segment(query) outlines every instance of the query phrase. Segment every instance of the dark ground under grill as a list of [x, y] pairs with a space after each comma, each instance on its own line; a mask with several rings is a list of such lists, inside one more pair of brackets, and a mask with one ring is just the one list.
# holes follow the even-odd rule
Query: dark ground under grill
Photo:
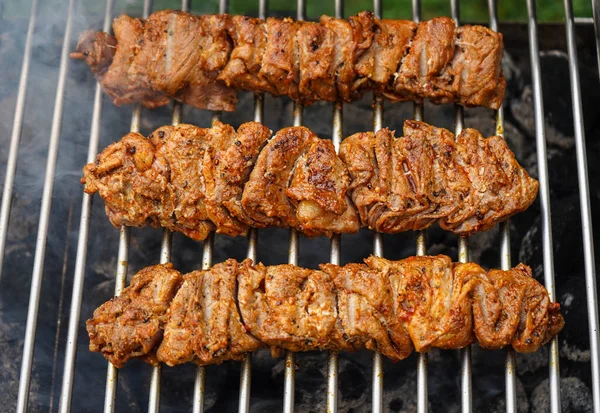
[[[581, 232], [568, 67], [563, 25], [546, 25], [539, 28], [552, 205], [557, 298], [562, 306], [567, 324], [559, 339], [563, 412], [591, 412], [589, 345]], [[50, 21], [39, 12], [8, 235], [8, 243], [0, 290], [0, 405], [11, 411], [15, 406], [40, 204], [64, 23], [65, 10], [57, 10], [58, 17]], [[30, 412], [55, 411], [58, 406], [81, 205], [82, 189], [79, 180], [87, 152], [95, 81], [85, 64], [70, 62], [44, 273], [30, 399]], [[106, 219], [100, 197], [94, 198], [78, 349], [72, 412], [100, 411], [103, 404], [106, 362], [100, 355], [90, 353], [83, 323], [98, 305], [113, 295], [119, 233]], [[509, 83], [505, 101], [506, 137], [513, 152], [533, 177], [537, 176], [530, 68], [526, 25], [501, 25], [507, 51], [504, 68]], [[600, 225], [600, 121], [597, 116], [600, 93], [592, 25], [579, 25], [578, 40], [592, 208], [596, 225]], [[4, 179], [27, 20], [4, 21], [0, 31], [0, 149], [0, 179]], [[473, 348], [473, 411], [504, 411], [504, 353]], [[428, 361], [430, 412], [455, 412], [460, 410], [460, 360], [458, 351], [431, 351]], [[340, 412], [370, 412], [371, 386], [371, 354], [364, 352], [354, 355], [340, 354]], [[532, 355], [517, 355], [519, 413], [548, 411], [548, 348]], [[282, 404], [284, 359], [272, 359], [265, 350], [253, 358], [251, 412], [280, 411]], [[323, 411], [326, 394], [326, 353], [312, 353], [297, 355], [296, 411]], [[538, 280], [543, 278], [539, 200], [527, 211], [511, 220], [513, 265], [520, 261], [532, 266]], [[390, 411], [416, 411], [416, 356], [395, 364], [385, 361], [384, 407]], [[206, 407], [208, 412], [237, 411], [240, 363], [227, 363], [206, 368]], [[117, 394], [117, 411], [146, 411], [151, 367], [135, 361], [120, 371]], [[165, 411], [189, 411], [192, 400], [194, 365], [163, 369], [161, 404]], [[133, 229], [131, 237], [129, 274], [159, 261], [161, 230]], [[131, 107], [117, 108], [104, 99], [100, 148], [128, 133]], [[260, 230], [258, 256], [266, 265], [287, 262], [287, 229]], [[499, 267], [500, 235], [497, 228], [471, 238], [471, 259], [487, 267]], [[201, 267], [202, 245], [176, 233], [173, 244], [173, 262], [182, 273]], [[344, 136], [372, 128], [371, 96], [344, 108]], [[292, 102], [286, 99], [265, 98], [265, 125], [275, 130], [292, 124]], [[329, 239], [300, 239], [299, 265], [314, 267], [329, 260]], [[361, 260], [372, 252], [371, 232], [342, 237], [342, 263]], [[305, 110], [304, 123], [322, 137], [331, 137], [332, 105], [318, 103]], [[397, 259], [416, 254], [414, 233], [383, 237], [386, 258]], [[457, 258], [457, 237], [436, 227], [427, 231], [428, 254], [444, 253]], [[214, 260], [218, 263], [229, 257], [245, 258], [247, 239], [216, 236]], [[470, 109], [465, 111], [465, 126], [478, 128], [486, 137], [494, 132], [494, 122], [492, 110]], [[401, 131], [403, 120], [412, 116], [412, 103], [385, 104], [384, 125]], [[425, 105], [425, 122], [452, 129], [453, 107]], [[145, 133], [170, 122], [171, 106], [142, 113], [141, 133]], [[253, 98], [243, 93], [237, 112], [223, 115], [223, 121], [235, 125], [253, 119]], [[210, 114], [185, 107], [182, 121], [202, 126], [210, 125]], [[101, 26], [101, 14], [75, 17], [73, 34], [85, 28]]]

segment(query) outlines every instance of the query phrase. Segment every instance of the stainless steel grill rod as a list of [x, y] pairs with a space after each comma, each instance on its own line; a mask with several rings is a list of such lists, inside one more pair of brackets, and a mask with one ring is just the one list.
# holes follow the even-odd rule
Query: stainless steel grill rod
[[[123, 225], [120, 229], [117, 269], [115, 280], [115, 295], [119, 295], [125, 287], [128, 267], [128, 259], [130, 236], [130, 228]], [[107, 364], [107, 372], [105, 388], [104, 413], [113, 413], [115, 409], [116, 389], [118, 378], [118, 369], [109, 362]], [[141, 104], [137, 103], [133, 108], [130, 129], [131, 132], [140, 132], [141, 110]], [[143, 19], [148, 17], [152, 8], [152, 0], [144, 0], [143, 11]]]
[[[295, 353], [286, 350], [285, 355], [284, 384], [284, 404], [283, 409], [284, 413], [291, 413], [294, 411], [295, 389], [295, 372], [296, 368], [295, 361]], [[288, 264], [297, 265], [298, 259], [298, 247], [299, 237], [298, 232], [294, 229], [290, 229], [289, 234], [289, 239]], [[303, 119], [303, 106], [298, 103], [294, 103], [293, 112], [293, 126], [301, 126]], [[306, 6], [304, 0], [297, 0], [297, 21], [305, 20], [305, 10]]]
[[56, 95], [50, 137], [41, 206], [33, 268], [26, 326], [17, 403], [17, 412], [22, 413], [27, 411], [28, 400], [35, 341], [44, 261], [45, 255], [56, 164], [62, 121], [66, 77], [68, 69], [69, 49], [72, 25], [72, 13], [74, 0], [70, 0], [68, 6], [68, 13], [62, 47]]
[[600, 413], [600, 373], [598, 317], [595, 262], [594, 253], [592, 224], [588, 178], [586, 148], [582, 103], [579, 76], [579, 71], [572, 4], [571, 0], [564, 0], [567, 46], [568, 50], [571, 90], [573, 105], [573, 115], [575, 138], [582, 227], [586, 289], [590, 338], [593, 402], [594, 412]]
[[[373, 352], [372, 379], [372, 413], [383, 413], [383, 380], [384, 372], [382, 355], [378, 352]], [[375, 133], [383, 127], [383, 99], [381, 96], [374, 94], [373, 99], [373, 129]], [[382, 235], [377, 232], [373, 232], [373, 256], [382, 257], [384, 253]], [[380, 19], [382, 15], [382, 4], [381, 0], [373, 0], [374, 14]]]
[[[467, 346], [459, 351], [460, 355], [461, 371], [461, 413], [472, 413], [472, 389], [471, 354], [471, 346]], [[455, 109], [454, 130], [456, 139], [462, 131], [464, 126], [464, 112], [463, 107], [459, 105], [455, 105]], [[459, 262], [464, 263], [468, 262], [469, 258], [468, 245], [468, 237], [458, 237], [458, 254]], [[457, 28], [460, 24], [460, 4], [459, 0], [451, 0], [451, 12], [452, 16]]]
[[[247, 352], [241, 364], [240, 381], [240, 389], [238, 413], [248, 413], [250, 408], [251, 379], [252, 359], [252, 354]], [[250, 228], [248, 235], [248, 243], [247, 258], [251, 259], [253, 262], [257, 262], [257, 254], [258, 232], [256, 228]], [[261, 92], [254, 95], [254, 121], [263, 124], [264, 96]], [[264, 20], [266, 16], [268, 4], [268, 0], [259, 0], [259, 10], [258, 17]]]
[[14, 183], [14, 179], [17, 165], [18, 151], [23, 121], [24, 110], [31, 57], [32, 42], [36, 20], [37, 6], [37, 0], [32, 0], [29, 21], [24, 49], [23, 59], [16, 104], [12, 131], [3, 190], [1, 207], [0, 208], [0, 280], [1, 278], [6, 244], [6, 240]]
[[[205, 380], [206, 374], [204, 366], [198, 366], [196, 370], [194, 383], [192, 413], [200, 413], [204, 411], [205, 389]], [[210, 233], [203, 243], [203, 247], [202, 270], [207, 270], [212, 266], [213, 262], [214, 238], [214, 233]], [[229, 4], [227, 0], [219, 0], [219, 13], [222, 14], [227, 13]], [[212, 124], [213, 124], [220, 119], [221, 113], [219, 112], [212, 112]]]
[[[337, 351], [329, 351], [327, 362], [327, 397], [326, 401], [327, 405], [326, 409], [327, 413], [335, 413], [338, 409], [338, 377], [339, 363]], [[332, 142], [337, 153], [339, 149], [343, 136], [343, 104], [337, 101], [333, 106]], [[330, 243], [330, 264], [340, 265], [341, 245], [341, 234], [333, 234]], [[343, 18], [343, 11], [344, 5], [343, 0], [335, 0], [335, 18]]]
[[[418, 353], [417, 357], [417, 413], [426, 413], [428, 410], [428, 382], [427, 361], [427, 357], [426, 353]], [[421, 230], [417, 232], [416, 239], [416, 255], [419, 256], [426, 255], [426, 230]], [[420, 22], [421, 18], [421, 4], [420, 0], [412, 0], [412, 17], [415, 22]], [[423, 121], [423, 108], [422, 104], [414, 103], [414, 119], [418, 121]]]
[[[83, 193], [82, 206], [80, 221], [78, 241], [69, 318], [64, 369], [59, 406], [59, 412], [66, 413], [70, 411], [72, 397], [73, 383], [82, 299], [88, 244], [89, 231], [93, 198], [91, 194]], [[95, 90], [93, 111], [87, 159], [87, 163], [93, 162], [97, 152], [100, 133], [103, 93], [98, 83]], [[113, 0], [106, 0], [103, 28], [103, 32], [109, 32], [112, 12]]]
[[[148, 408], [148, 413], [158, 413], [160, 409], [160, 398], [161, 382], [162, 364], [157, 365], [152, 367], [149, 395]], [[172, 232], [165, 228], [163, 230], [160, 255], [160, 264], [165, 264], [171, 261]], [[174, 102], [172, 118], [172, 125], [177, 126], [181, 120], [181, 113], [182, 105], [178, 102]]]
[[[535, 0], [527, 0], [529, 43], [534, 101], [534, 110], [536, 134], [536, 143], [540, 190], [543, 254], [545, 286], [549, 293], [550, 301], [556, 301], [552, 234], [550, 193], [548, 172], [544, 116], [543, 98], [537, 28], [536, 7]], [[554, 337], [550, 343], [549, 356], [550, 413], [557, 413], [561, 412], [559, 358], [558, 337]]]
[[[506, 349], [505, 372], [505, 383], [506, 391], [505, 395], [506, 401], [506, 411], [510, 413], [517, 413], [516, 383], [516, 362], [514, 350], [511, 348]], [[509, 221], [500, 223], [501, 243], [501, 270], [509, 270], [511, 267], [510, 236], [509, 230], [510, 226]], [[497, 0], [488, 0], [488, 4], [490, 20], [490, 28], [495, 31], [498, 31], [497, 5]], [[504, 112], [502, 104], [496, 112], [496, 134], [500, 136], [504, 137]]]

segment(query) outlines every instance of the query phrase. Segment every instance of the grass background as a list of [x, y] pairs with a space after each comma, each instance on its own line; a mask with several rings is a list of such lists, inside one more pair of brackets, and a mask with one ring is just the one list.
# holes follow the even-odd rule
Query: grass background
[[[468, 22], [485, 22], [489, 20], [489, 14], [487, 0], [459, 0], [461, 16], [461, 21]], [[527, 15], [526, 0], [497, 0], [498, 8], [498, 16], [501, 21], [526, 21]], [[537, 0], [537, 10], [539, 22], [559, 22], [564, 20], [563, 0]], [[0, 20], [5, 19], [27, 17], [29, 13], [30, 1], [24, 0], [0, 0]], [[384, 17], [411, 19], [411, 0], [383, 0]], [[427, 19], [437, 16], [450, 16], [450, 0], [422, 0], [422, 18]], [[334, 11], [334, 2], [326, 0], [306, 0], [308, 18], [314, 19], [323, 14], [333, 15]], [[257, 14], [258, 0], [230, 0], [230, 14]], [[295, 15], [296, 0], [269, 0], [269, 10], [279, 15]], [[218, 9], [218, 0], [191, 0], [192, 11], [198, 13], [215, 13]], [[133, 15], [140, 15], [143, 0], [116, 0], [114, 10], [124, 10]], [[372, 9], [372, 0], [345, 0], [345, 16], [351, 15], [363, 10]], [[573, 0], [574, 16], [579, 17], [592, 17], [592, 2], [600, 0]], [[86, 13], [103, 13], [104, 7], [104, 1], [98, 0], [77, 0], [78, 6], [84, 8]], [[181, 4], [181, 0], [154, 0], [154, 10], [169, 8], [178, 9]], [[50, 0], [47, 2], [57, 4], [67, 2], [67, 0]]]

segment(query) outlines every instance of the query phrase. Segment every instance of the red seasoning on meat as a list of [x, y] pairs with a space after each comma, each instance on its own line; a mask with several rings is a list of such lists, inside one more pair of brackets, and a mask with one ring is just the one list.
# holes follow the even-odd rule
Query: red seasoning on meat
[[343, 140], [338, 156], [330, 140], [320, 139], [306, 127], [290, 127], [280, 130], [270, 141], [271, 131], [257, 122], [244, 123], [238, 130], [219, 122], [207, 129], [184, 124], [159, 128], [146, 139], [138, 133], [131, 133], [102, 151], [94, 163], [85, 166], [82, 181], [88, 194], [98, 192], [105, 201], [107, 215], [115, 226], [160, 226], [181, 232], [196, 240], [203, 240], [212, 230], [233, 236], [246, 234], [249, 227], [292, 227], [308, 236], [354, 233], [362, 226], [385, 234], [424, 229], [436, 222], [444, 229], [462, 235], [486, 230], [529, 207], [536, 197], [539, 184], [518, 163], [503, 139], [498, 136], [485, 138], [475, 129], [465, 129], [456, 140], [450, 131], [415, 121], [405, 121], [403, 137], [397, 138], [390, 129], [356, 134]]
[[322, 265], [320, 270], [310, 270], [287, 264], [273, 266], [253, 265], [249, 259], [240, 263], [230, 259], [205, 271], [195, 271], [183, 276], [168, 266], [149, 267], [134, 276], [131, 285], [119, 296], [99, 307], [87, 324], [91, 351], [98, 351], [119, 368], [129, 359], [138, 357], [152, 364], [163, 362], [171, 366], [191, 362], [201, 365], [217, 364], [227, 360], [241, 360], [244, 354], [266, 347], [276, 356], [285, 350], [296, 352], [318, 350], [353, 351], [365, 348], [379, 352], [393, 360], [405, 359], [412, 351], [427, 352], [432, 348], [459, 349], [478, 342], [482, 348], [497, 349], [509, 346], [522, 353], [536, 351], [561, 331], [564, 325], [559, 304], [551, 302], [546, 289], [531, 276], [531, 269], [522, 264], [508, 271], [494, 270], [486, 271], [474, 263], [454, 264], [448, 256], [411, 257], [397, 262], [370, 256], [364, 264]]
[[319, 23], [295, 21], [289, 18], [269, 18], [265, 20], [243, 16], [215, 15], [195, 16], [186, 12], [166, 10], [154, 13], [146, 20], [120, 16], [113, 23], [114, 36], [90, 31], [82, 32], [77, 49], [71, 56], [86, 61], [102, 86], [117, 105], [138, 102], [150, 107], [164, 106], [171, 98], [201, 109], [234, 111], [238, 89], [284, 96], [306, 105], [319, 101], [351, 101], [360, 98], [365, 91], [375, 91], [393, 100], [431, 100], [437, 103], [455, 102], [465, 106], [482, 106], [497, 109], [502, 101], [506, 85], [500, 65], [503, 53], [502, 35], [482, 26], [456, 26], [453, 20], [442, 17], [419, 23], [402, 20], [380, 20], [367, 10], [346, 20], [322, 16]]

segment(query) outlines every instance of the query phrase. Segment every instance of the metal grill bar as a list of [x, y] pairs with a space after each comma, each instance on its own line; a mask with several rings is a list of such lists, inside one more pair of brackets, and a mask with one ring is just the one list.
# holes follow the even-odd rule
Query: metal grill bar
[[[427, 353], [418, 353], [417, 366], [417, 413], [426, 413], [428, 410], [428, 386], [427, 357]], [[417, 232], [416, 239], [416, 255], [419, 256], [426, 255], [426, 230], [421, 230]], [[421, 4], [420, 0], [412, 0], [412, 19], [417, 23], [421, 21]], [[413, 115], [414, 119], [418, 121], [422, 121], [424, 117], [423, 108], [422, 104], [415, 103]]]
[[69, 44], [72, 26], [72, 13], [74, 0], [69, 0], [68, 13], [62, 47], [57, 88], [48, 152], [41, 206], [32, 276], [27, 318], [24, 341], [23, 353], [17, 403], [17, 412], [22, 413], [27, 411], [28, 400], [35, 341], [44, 262], [48, 230], [58, 148], [62, 122], [66, 76], [68, 68], [69, 52]]
[[[372, 409], [373, 413], [383, 413], [383, 377], [384, 375], [382, 355], [375, 351], [373, 354], [372, 381]], [[374, 94], [373, 101], [373, 129], [374, 133], [383, 128], [383, 99], [381, 96]], [[383, 242], [381, 233], [373, 232], [373, 256], [382, 257], [384, 253], [383, 248]], [[374, 0], [373, 5], [375, 15], [380, 19], [382, 15], [382, 4], [381, 0]]]
[[[384, 376], [382, 355], [378, 352], [374, 351], [373, 356], [372, 381], [372, 409], [373, 413], [383, 413], [383, 374]], [[383, 120], [383, 101], [381, 96], [374, 96], [374, 109], [373, 128], [375, 133], [382, 128]], [[380, 233], [374, 232], [373, 235], [373, 255], [379, 257], [383, 257], [383, 241]], [[375, 0], [375, 10], [380, 10], [380, 3], [377, 7], [378, 0]]]
[[[516, 362], [514, 350], [511, 348], [506, 349], [505, 371], [506, 401], [506, 411], [510, 413], [517, 413], [516, 385]], [[510, 226], [509, 220], [499, 225], [501, 236], [501, 270], [509, 270], [511, 267], [510, 236], [509, 230]], [[497, 5], [497, 0], [488, 0], [488, 4], [490, 20], [490, 28], [495, 31], [498, 31]], [[504, 113], [503, 104], [496, 112], [496, 134], [500, 136], [504, 137]]]
[[[241, 413], [248, 413], [250, 408], [251, 379], [252, 357], [252, 353], [247, 353], [244, 357], [241, 365], [240, 380], [240, 390], [238, 411]], [[247, 258], [251, 259], [253, 262], [257, 262], [258, 229], [253, 228], [249, 228], [248, 241]], [[264, 95], [258, 93], [254, 95], [254, 122], [263, 123], [264, 103]], [[268, 4], [267, 0], [259, 0], [259, 18], [264, 20], [266, 16]]]
[[[471, 346], [459, 350], [461, 367], [461, 413], [472, 413], [472, 383], [471, 360]], [[463, 107], [459, 105], [455, 105], [454, 128], [455, 136], [457, 139], [464, 127], [464, 112]], [[459, 262], [464, 263], [468, 262], [469, 251], [468, 250], [468, 237], [458, 237], [458, 256]], [[457, 28], [460, 26], [460, 2], [457, 0], [451, 0], [451, 14]]]
[[[128, 259], [130, 236], [130, 227], [122, 226], [120, 230], [118, 253], [116, 277], [115, 278], [115, 296], [120, 295], [125, 286], [126, 282], [128, 266]], [[105, 388], [104, 413], [113, 413], [115, 408], [116, 391], [116, 387], [118, 380], [118, 369], [111, 363], [107, 361], [107, 374]], [[141, 110], [141, 104], [136, 104], [132, 112], [132, 116], [130, 128], [130, 132], [139, 132], [140, 128]]]
[[[539, 56], [535, 0], [527, 0], [530, 57], [531, 61], [532, 83], [534, 98], [534, 115], [536, 131], [536, 142], [538, 169], [540, 188], [542, 235], [544, 271], [545, 286], [549, 293], [550, 301], [556, 301], [554, 278], [553, 250], [550, 195], [545, 134], [543, 98], [542, 91], [540, 61]], [[549, 376], [550, 398], [550, 413], [559, 413], [561, 409], [558, 337], [554, 337], [550, 344], [549, 355]]]
[[[581, 214], [587, 301], [590, 338], [593, 402], [594, 412], [600, 412], [600, 382], [599, 327], [597, 301], [596, 278], [591, 212], [588, 180], [586, 148], [578, 62], [572, 3], [570, 0], [564, 0], [565, 18], [571, 89], [573, 105], [573, 117], [575, 138]], [[594, 17], [598, 18], [597, 10]]]
[[[161, 382], [162, 364], [157, 365], [152, 367], [148, 406], [148, 413], [158, 413], [160, 409], [160, 398]], [[160, 254], [160, 264], [166, 264], [171, 261], [172, 243], [172, 232], [165, 228], [163, 230]], [[180, 123], [181, 117], [181, 104], [178, 102], [174, 102], [171, 125], [176, 126]]]
[[[198, 366], [196, 369], [194, 384], [192, 410], [193, 408], [193, 413], [200, 413], [204, 411], [205, 385], [206, 372], [204, 366]], [[213, 262], [214, 238], [214, 233], [210, 233], [204, 241], [203, 243], [203, 247], [202, 270], [207, 270], [212, 266]], [[228, 0], [219, 0], [219, 13], [224, 15], [228, 10]], [[220, 120], [221, 112], [212, 112], [212, 125], [214, 125], [216, 121]]]
[[[286, 350], [285, 355], [284, 384], [284, 405], [283, 409], [284, 413], [292, 413], [294, 410], [295, 386], [295, 373], [296, 369], [295, 360], [295, 353]], [[297, 265], [298, 259], [298, 241], [299, 243], [298, 232], [294, 229], [290, 229], [289, 236], [288, 264]], [[293, 126], [301, 126], [303, 121], [303, 106], [298, 103], [294, 103], [293, 112]], [[305, 20], [305, 15], [306, 5], [304, 0], [297, 0], [297, 21]]]
[[[66, 413], [70, 411], [77, 344], [86, 262], [93, 196], [84, 192], [82, 202], [82, 210], [80, 220], [79, 233], [71, 302], [64, 368], [59, 407], [59, 412]], [[101, 88], [98, 83], [95, 90], [93, 111], [87, 159], [87, 163], [93, 162], [97, 152], [100, 133], [100, 122], [102, 114], [102, 100], [103, 96]], [[103, 31], [107, 33], [110, 29], [113, 1], [107, 0], [105, 10]], [[115, 395], [110, 395], [113, 400]]]
[[3, 190], [2, 201], [0, 209], [0, 280], [2, 275], [3, 261], [5, 252], [6, 240], [14, 183], [14, 178], [17, 164], [18, 150], [22, 128], [25, 102], [30, 65], [32, 42], [36, 20], [37, 6], [37, 0], [32, 0], [27, 35], [24, 47], [24, 52], [14, 117], [13, 126], [6, 169], [6, 173]]
[[[128, 266], [128, 258], [130, 238], [130, 227], [122, 226], [120, 230], [118, 253], [116, 277], [115, 278], [115, 295], [119, 296], [125, 286], [126, 282]], [[115, 409], [116, 390], [118, 379], [118, 369], [109, 362], [107, 362], [107, 371], [105, 387], [104, 413], [113, 413]], [[140, 132], [141, 110], [141, 104], [137, 103], [133, 108], [130, 129], [131, 132]], [[143, 9], [143, 18], [147, 18], [152, 8], [152, 0], [144, 0]], [[99, 117], [97, 122], [100, 123]]]
[[[327, 369], [327, 413], [335, 413], [338, 409], [338, 369], [339, 365], [338, 352], [334, 351], [328, 352]], [[343, 104], [337, 101], [333, 106], [332, 142], [335, 148], [338, 153], [343, 136]], [[341, 234], [333, 234], [330, 243], [330, 264], [340, 265], [341, 243]], [[343, 12], [344, 4], [343, 0], [335, 0], [335, 18], [343, 18]]]

